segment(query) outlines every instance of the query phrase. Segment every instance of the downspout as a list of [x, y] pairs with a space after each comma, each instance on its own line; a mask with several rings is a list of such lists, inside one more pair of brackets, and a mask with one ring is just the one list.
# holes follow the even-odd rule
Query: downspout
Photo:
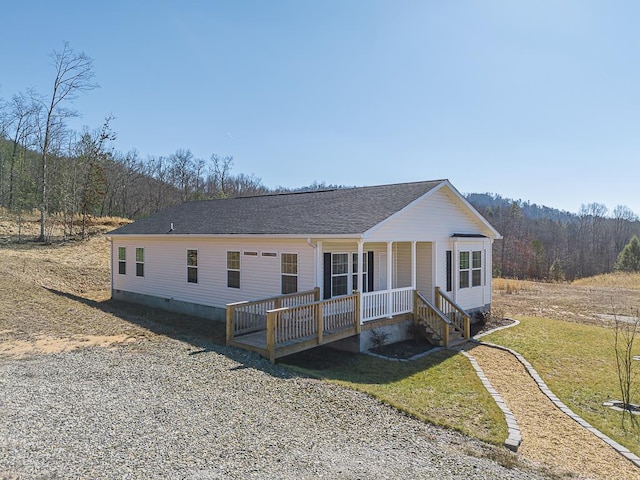
[[356, 288], [360, 297], [358, 317], [361, 324], [363, 323], [363, 315], [364, 307], [362, 299], [362, 295], [364, 291], [363, 278], [364, 271], [363, 270], [363, 246], [364, 240], [360, 239], [357, 245], [357, 283]]
[[[319, 262], [318, 253], [319, 249], [317, 247], [321, 245], [321, 243], [319, 240], [316, 245], [313, 244], [310, 237], [306, 238], [306, 242], [314, 251], [314, 268], [313, 273], [315, 286], [320, 288], [322, 291], [322, 287], [320, 287], [318, 280], [319, 269], [318, 262]], [[320, 299], [324, 293], [321, 291]]]

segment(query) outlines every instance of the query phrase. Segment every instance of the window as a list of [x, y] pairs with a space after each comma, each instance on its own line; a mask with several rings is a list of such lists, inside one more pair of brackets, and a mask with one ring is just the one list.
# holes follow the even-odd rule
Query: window
[[187, 252], [187, 283], [198, 283], [198, 251], [189, 249]]
[[459, 252], [459, 288], [469, 288], [469, 275], [470, 269], [469, 258], [469, 254], [468, 250], [463, 252]]
[[[363, 260], [362, 277], [362, 286], [363, 292], [369, 292], [368, 285], [369, 287], [368, 278], [368, 253], [364, 251], [362, 262]], [[358, 254], [353, 252], [352, 257], [352, 273], [353, 271], [352, 280], [352, 290], [358, 290], [358, 262], [357, 260]]]
[[140, 247], [136, 248], [136, 276], [143, 277], [144, 277], [144, 248]]
[[451, 292], [453, 288], [453, 278], [452, 271], [453, 273], [452, 260], [452, 251], [447, 249], [446, 254], [446, 291]]
[[281, 288], [282, 294], [296, 293], [298, 290], [298, 255], [291, 253], [281, 253]]
[[472, 251], [472, 286], [480, 286], [482, 282], [482, 251]]
[[348, 291], [349, 259], [349, 255], [346, 253], [332, 253], [332, 260], [331, 268], [332, 276], [331, 280], [332, 286], [332, 297], [343, 295], [347, 295]]
[[230, 288], [240, 288], [240, 251], [227, 251], [227, 286]]
[[124, 275], [126, 275], [126, 247], [118, 247], [118, 273]]
[[459, 287], [464, 288], [473, 287], [482, 285], [482, 251], [463, 251], [459, 252], [460, 257], [459, 268]]

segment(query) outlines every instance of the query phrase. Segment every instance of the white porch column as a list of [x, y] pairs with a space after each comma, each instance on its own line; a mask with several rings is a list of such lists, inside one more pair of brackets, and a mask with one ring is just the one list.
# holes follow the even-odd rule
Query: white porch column
[[388, 297], [387, 306], [387, 316], [392, 318], [392, 300], [393, 278], [393, 262], [392, 243], [390, 240], [387, 244], [387, 287], [388, 291], [387, 293]]
[[359, 240], [357, 246], [357, 283], [356, 287], [358, 291], [360, 296], [359, 309], [359, 314], [360, 322], [362, 323], [364, 308], [363, 302], [362, 295], [364, 291], [363, 278], [363, 240]]
[[316, 268], [315, 272], [316, 276], [316, 287], [320, 287], [320, 299], [324, 298], [324, 280], [323, 273], [323, 250], [322, 241], [317, 241], [315, 252], [316, 254]]
[[417, 249], [417, 242], [412, 240], [411, 245], [411, 253], [412, 261], [411, 280], [412, 284], [411, 285], [414, 290], [417, 288], [417, 253], [416, 255]]

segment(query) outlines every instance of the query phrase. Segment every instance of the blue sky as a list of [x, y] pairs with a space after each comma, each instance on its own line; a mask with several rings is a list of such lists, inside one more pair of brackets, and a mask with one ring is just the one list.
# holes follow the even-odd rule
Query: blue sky
[[0, 98], [32, 87], [47, 94], [54, 77], [48, 54], [65, 42], [93, 58], [99, 88], [78, 99], [74, 106], [82, 115], [74, 127], [98, 128], [106, 115], [114, 114], [115, 148], [123, 152], [136, 148], [142, 157], [168, 155], [183, 147], [206, 160], [213, 154], [234, 156], [234, 173], [256, 174], [265, 185], [295, 187], [323, 181], [330, 184], [364, 185], [447, 178], [462, 192], [492, 192], [575, 212], [585, 203], [599, 202], [611, 209], [622, 203], [640, 215], [640, 28], [640, 2], [605, 0], [470, 1], [421, 0], [163, 1], [59, 2], [23, 0], [1, 5]]

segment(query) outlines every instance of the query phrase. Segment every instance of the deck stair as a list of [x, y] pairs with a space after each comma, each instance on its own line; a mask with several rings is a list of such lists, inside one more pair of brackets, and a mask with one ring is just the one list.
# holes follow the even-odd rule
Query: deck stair
[[435, 289], [435, 304], [419, 292], [415, 291], [414, 306], [414, 323], [430, 342], [447, 348], [461, 344], [470, 339], [470, 317], [464, 310], [438, 288]]

